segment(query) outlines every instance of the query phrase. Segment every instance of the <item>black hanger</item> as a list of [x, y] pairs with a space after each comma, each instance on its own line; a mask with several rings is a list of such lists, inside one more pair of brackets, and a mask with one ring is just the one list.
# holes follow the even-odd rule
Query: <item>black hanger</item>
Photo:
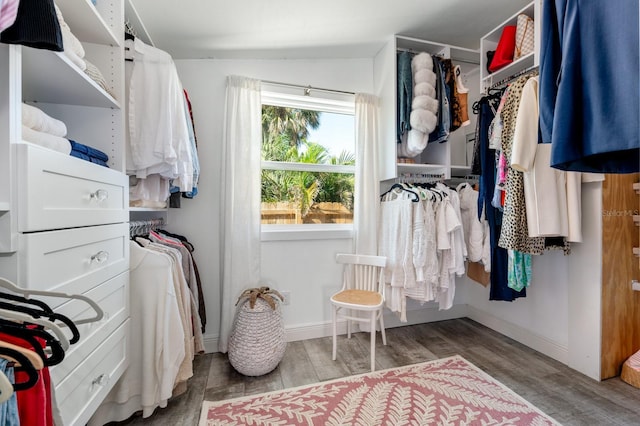
[[[29, 343], [33, 348], [35, 352], [39, 354], [46, 366], [53, 366], [58, 364], [64, 360], [66, 354], [59, 341], [45, 330], [41, 328], [31, 327], [27, 327], [11, 321], [0, 319], [0, 332], [9, 335], [22, 339]], [[44, 340], [47, 347], [50, 349], [51, 355], [47, 357], [43, 350], [42, 345], [36, 338]]]
[[28, 376], [28, 380], [24, 382], [12, 384], [15, 391], [19, 391], [28, 389], [34, 386], [39, 381], [39, 373], [27, 357], [22, 353], [12, 348], [0, 347], [0, 356], [4, 355], [20, 363], [20, 367], [15, 367], [15, 369], [26, 372]]
[[132, 34], [126, 31], [125, 32], [124, 34], [125, 40], [135, 40], [135, 36]]
[[55, 312], [49, 307], [49, 305], [42, 301], [37, 299], [31, 299], [16, 295], [7, 293], [0, 292], [0, 298], [11, 300], [23, 303], [35, 305], [40, 307], [43, 311], [51, 313]]
[[79, 330], [73, 321], [64, 315], [55, 312], [51, 313], [40, 310], [37, 309], [5, 302], [0, 302], [0, 308], [25, 313], [31, 315], [35, 319], [44, 317], [52, 321], [58, 320], [68, 326], [72, 333], [73, 337], [69, 341], [70, 344], [74, 344], [78, 342], [80, 338]]
[[411, 201], [415, 202], [419, 202], [420, 201], [420, 197], [419, 196], [416, 192], [409, 189], [403, 185], [399, 183], [396, 183], [391, 186], [391, 188], [382, 194], [381, 193], [381, 198], [395, 189], [400, 189], [404, 191], [408, 192], [414, 195], [416, 197]]

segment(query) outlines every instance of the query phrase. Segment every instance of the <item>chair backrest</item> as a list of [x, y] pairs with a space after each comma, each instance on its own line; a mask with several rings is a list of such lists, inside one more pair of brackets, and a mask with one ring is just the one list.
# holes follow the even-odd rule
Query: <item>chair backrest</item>
[[352, 254], [337, 254], [336, 259], [337, 263], [345, 265], [343, 276], [343, 288], [348, 289], [354, 289], [376, 291], [384, 295], [383, 270], [386, 265], [387, 258], [383, 256], [364, 255]]

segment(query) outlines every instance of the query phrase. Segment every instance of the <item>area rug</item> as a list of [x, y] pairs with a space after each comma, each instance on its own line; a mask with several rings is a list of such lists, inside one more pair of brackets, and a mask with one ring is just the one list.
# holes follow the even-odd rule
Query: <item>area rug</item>
[[460, 356], [452, 357], [319, 383], [256, 395], [214, 402], [204, 401], [199, 426], [238, 425], [388, 425], [392, 426], [411, 425], [558, 425], [558, 423], [509, 389]]

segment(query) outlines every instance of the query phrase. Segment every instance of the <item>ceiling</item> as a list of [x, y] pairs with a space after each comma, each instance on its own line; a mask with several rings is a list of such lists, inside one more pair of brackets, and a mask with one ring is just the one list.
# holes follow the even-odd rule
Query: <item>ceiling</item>
[[479, 48], [479, 39], [532, 0], [323, 0], [319, 1], [297, 0], [129, 0], [136, 10], [155, 46], [167, 52], [175, 59], [199, 59], [206, 58], [229, 59], [297, 59], [320, 58], [354, 58], [373, 57], [380, 47], [395, 34], [474, 49]]

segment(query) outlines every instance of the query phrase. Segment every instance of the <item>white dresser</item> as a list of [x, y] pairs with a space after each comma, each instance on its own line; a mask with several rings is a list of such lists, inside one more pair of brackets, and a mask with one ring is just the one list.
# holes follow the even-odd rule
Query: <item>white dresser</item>
[[[98, 303], [105, 315], [100, 321], [79, 325], [80, 341], [69, 348], [62, 363], [50, 369], [58, 408], [64, 425], [84, 425], [126, 368], [128, 360], [129, 276], [128, 178], [125, 174], [124, 111], [124, 0], [98, 1], [95, 7], [90, 0], [56, 0], [68, 25], [83, 45], [88, 60], [100, 69], [110, 89], [105, 91], [61, 53], [15, 45], [0, 44], [0, 135], [0, 275], [25, 288], [83, 294]], [[97, 148], [109, 155], [108, 168], [24, 142], [21, 131], [21, 102], [36, 106], [67, 125], [69, 139]], [[86, 318], [93, 315], [87, 304], [63, 299], [43, 298], [57, 311], [71, 318]]]

